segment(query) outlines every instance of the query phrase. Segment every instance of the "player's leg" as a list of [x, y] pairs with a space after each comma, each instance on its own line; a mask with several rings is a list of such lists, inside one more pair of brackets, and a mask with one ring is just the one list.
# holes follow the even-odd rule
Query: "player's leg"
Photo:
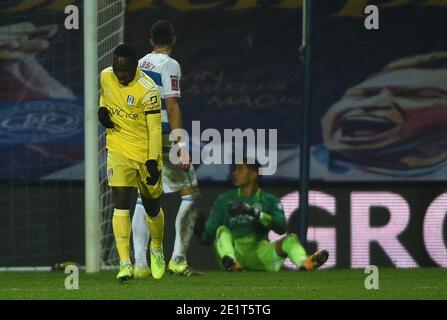
[[326, 250], [320, 250], [308, 256], [304, 263], [300, 266], [299, 270], [308, 271], [312, 271], [321, 267], [327, 261], [329, 256], [329, 252]]
[[116, 243], [116, 245], [120, 260], [120, 270], [117, 276], [117, 280], [124, 281], [129, 280], [133, 275], [133, 271], [130, 258], [130, 238], [131, 230], [130, 207], [130, 201], [133, 188], [129, 187], [111, 187], [114, 203], [114, 209], [112, 221], [113, 230]]
[[[152, 275], [155, 279], [159, 279], [165, 274], [165, 263], [163, 251], [164, 218], [164, 213], [160, 205], [160, 197], [162, 193], [162, 182], [161, 178], [155, 185], [146, 185], [146, 179], [149, 175], [144, 164], [140, 164], [140, 167], [138, 173], [139, 176], [137, 181], [143, 206], [147, 215], [147, 223], [151, 238], [150, 246], [151, 270]], [[159, 163], [159, 169], [160, 171], [163, 163]]]
[[156, 250], [160, 250], [162, 249], [164, 230], [164, 214], [163, 210], [160, 205], [160, 198], [150, 199], [142, 195], [141, 197], [144, 209], [147, 214], [146, 219], [147, 226], [151, 235], [151, 241], [150, 248]]
[[316, 269], [320, 267], [327, 261], [328, 257], [328, 252], [325, 250], [318, 251], [310, 256], [307, 256], [306, 251], [300, 242], [296, 234], [291, 233], [285, 237], [275, 243], [276, 247], [276, 252], [279, 256], [284, 257], [288, 257], [299, 269], [304, 270], [311, 271]]
[[177, 275], [191, 275], [192, 273], [187, 262], [186, 255], [193, 233], [194, 224], [199, 212], [201, 197], [198, 186], [190, 188], [184, 189], [180, 191], [181, 199], [181, 203], [179, 207], [175, 222], [175, 233], [176, 231], [173, 253], [169, 265], [170, 272]]
[[178, 275], [189, 275], [193, 274], [188, 265], [186, 257], [187, 251], [192, 237], [194, 224], [200, 209], [201, 197], [199, 189], [197, 185], [197, 180], [193, 166], [187, 170], [181, 169], [176, 166], [169, 161], [169, 157], [165, 154], [163, 170], [163, 185], [165, 193], [179, 192], [181, 198], [181, 202], [176, 216], [175, 225], [175, 233], [176, 231], [173, 253], [167, 269], [172, 273]]
[[297, 267], [301, 266], [307, 258], [307, 255], [305, 249], [300, 242], [298, 238], [295, 234], [288, 234], [288, 235], [276, 242], [275, 243], [276, 248], [276, 252], [280, 257], [289, 258]]
[[132, 235], [135, 258], [134, 277], [138, 278], [145, 277], [150, 275], [150, 269], [147, 262], [147, 251], [149, 240], [149, 233], [147, 221], [147, 217], [146, 212], [142, 203], [141, 197], [139, 196], [136, 204], [132, 219]]
[[107, 169], [108, 183], [112, 190], [112, 194], [114, 205], [114, 211], [112, 221], [113, 230], [115, 238], [117, 250], [120, 258], [120, 270], [117, 276], [117, 280], [124, 281], [131, 279], [133, 275], [133, 270], [130, 259], [130, 243], [131, 225], [130, 212], [132, 192], [136, 186], [136, 171], [129, 159], [117, 153], [112, 152], [108, 152]]
[[250, 265], [250, 269], [257, 270], [275, 272], [280, 270], [284, 262], [288, 255], [279, 255], [276, 249], [277, 243], [271, 243], [266, 240], [260, 240], [256, 246], [255, 255], [249, 253], [254, 250], [246, 250], [249, 256], [250, 260], [248, 261]]
[[222, 263], [227, 271], [242, 271], [242, 268], [236, 258], [234, 244], [232, 234], [228, 228], [224, 226], [220, 226], [216, 232], [215, 247], [219, 258]]
[[164, 275], [165, 271], [165, 263], [162, 242], [163, 244], [164, 226], [164, 213], [160, 205], [160, 198], [151, 199], [144, 197], [146, 196], [141, 195], [142, 202], [145, 210], [147, 214], [147, 223], [149, 231], [151, 235], [150, 249], [151, 265], [151, 270], [152, 276], [156, 279], [160, 279]]

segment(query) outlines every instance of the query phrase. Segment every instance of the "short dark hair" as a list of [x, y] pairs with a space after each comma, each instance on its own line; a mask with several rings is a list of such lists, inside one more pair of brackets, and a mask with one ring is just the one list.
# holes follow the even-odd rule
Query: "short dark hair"
[[137, 63], [138, 61], [136, 52], [134, 48], [126, 44], [120, 44], [114, 49], [113, 54], [115, 56], [121, 57], [128, 58], [132, 60], [132, 62]]
[[155, 22], [151, 28], [151, 38], [155, 45], [170, 45], [172, 42], [175, 36], [175, 30], [173, 26], [169, 21], [165, 20], [157, 20], [159, 21]]

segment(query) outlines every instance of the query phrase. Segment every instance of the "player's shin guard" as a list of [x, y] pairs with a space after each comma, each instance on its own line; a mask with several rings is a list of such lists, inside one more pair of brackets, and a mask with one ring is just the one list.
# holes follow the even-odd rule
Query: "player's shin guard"
[[200, 193], [190, 195], [186, 195], [181, 197], [182, 201], [179, 208], [176, 219], [175, 224], [175, 228], [176, 232], [173, 255], [171, 260], [175, 263], [180, 263], [185, 260], [187, 250], [189, 246], [193, 231], [194, 224], [199, 212], [201, 197]]
[[129, 262], [130, 264], [130, 254], [129, 250], [130, 244], [131, 224], [130, 215], [130, 210], [126, 210], [114, 209], [112, 221], [113, 229], [117, 248], [120, 259], [120, 262], [124, 263]]
[[157, 216], [153, 217], [151, 216], [147, 216], [147, 221], [148, 227], [151, 237], [151, 249], [156, 250], [160, 250], [162, 247], [163, 240], [164, 226], [164, 213], [162, 208], [160, 206], [160, 210]]
[[143, 205], [137, 203], [132, 219], [132, 234], [133, 244], [135, 255], [135, 266], [139, 268], [143, 269], [148, 267], [147, 260], [147, 250], [149, 239], [149, 232], [146, 217], [147, 216]]
[[297, 236], [298, 235], [291, 233], [293, 234], [288, 234], [284, 239], [282, 243], [282, 251], [284, 251], [292, 262], [298, 267], [306, 260], [307, 256], [306, 252], [304, 248], [301, 244]]
[[216, 240], [215, 244], [217, 253], [221, 261], [225, 256], [232, 258], [230, 259], [236, 260], [235, 256], [235, 252], [234, 248], [233, 239], [231, 232], [228, 228], [224, 226], [221, 226], [217, 229], [216, 234]]

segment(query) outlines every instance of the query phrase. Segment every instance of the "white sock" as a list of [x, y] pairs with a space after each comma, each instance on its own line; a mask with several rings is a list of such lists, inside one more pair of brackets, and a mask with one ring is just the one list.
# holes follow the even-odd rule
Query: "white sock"
[[195, 193], [197, 194], [182, 196], [182, 201], [179, 208], [176, 218], [175, 225], [176, 234], [174, 246], [174, 249], [171, 260], [175, 263], [179, 263], [186, 259], [186, 254], [193, 232], [194, 224], [199, 212], [200, 203], [201, 197], [200, 193]]
[[138, 198], [132, 220], [132, 234], [133, 244], [135, 256], [135, 266], [139, 268], [148, 268], [147, 257], [147, 251], [149, 239], [150, 234], [148, 229], [146, 217], [146, 213], [144, 207], [141, 203], [141, 199]]

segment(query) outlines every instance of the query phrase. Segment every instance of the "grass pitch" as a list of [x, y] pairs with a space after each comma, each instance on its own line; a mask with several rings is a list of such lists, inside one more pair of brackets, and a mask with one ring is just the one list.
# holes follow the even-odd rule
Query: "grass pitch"
[[365, 279], [368, 275], [359, 270], [322, 270], [314, 272], [303, 272], [283, 271], [276, 273], [255, 272], [235, 273], [212, 271], [202, 276], [182, 277], [166, 275], [159, 281], [150, 277], [145, 279], [135, 279], [122, 284], [118, 283], [115, 278], [116, 272], [103, 272], [91, 275], [80, 272], [79, 278], [79, 290], [66, 290], [64, 284], [66, 275], [62, 272], [0, 272], [0, 299], [128, 299], [132, 300], [143, 299], [161, 299], [165, 300], [178, 299], [216, 299], [220, 300], [245, 299], [345, 299], [447, 299], [447, 269], [379, 269], [379, 290], [367, 290], [364, 286]]

